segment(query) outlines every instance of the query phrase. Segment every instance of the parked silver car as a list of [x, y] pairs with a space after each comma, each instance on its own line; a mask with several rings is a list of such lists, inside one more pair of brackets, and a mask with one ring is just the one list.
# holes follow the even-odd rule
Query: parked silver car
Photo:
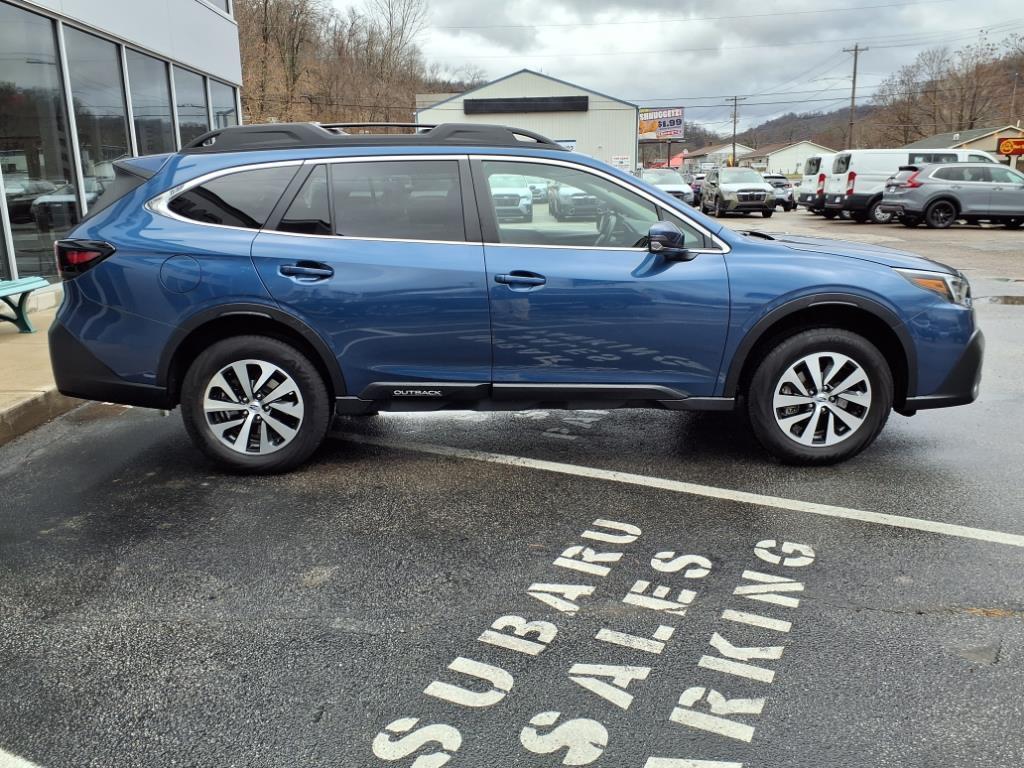
[[946, 228], [961, 219], [973, 223], [984, 221], [1000, 223], [1009, 228], [1017, 228], [1024, 224], [1024, 174], [1005, 166], [989, 163], [957, 163], [905, 166], [886, 183], [880, 208], [884, 211], [893, 214], [904, 226], [913, 227], [923, 223], [932, 228]]

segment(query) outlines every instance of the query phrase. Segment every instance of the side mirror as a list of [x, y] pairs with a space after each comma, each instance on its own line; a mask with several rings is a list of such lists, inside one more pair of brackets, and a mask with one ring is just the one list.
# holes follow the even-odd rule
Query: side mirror
[[651, 253], [659, 256], [668, 261], [689, 261], [695, 258], [697, 254], [691, 252], [685, 245], [685, 237], [683, 233], [674, 223], [667, 221], [658, 221], [650, 227], [648, 238], [648, 248]]

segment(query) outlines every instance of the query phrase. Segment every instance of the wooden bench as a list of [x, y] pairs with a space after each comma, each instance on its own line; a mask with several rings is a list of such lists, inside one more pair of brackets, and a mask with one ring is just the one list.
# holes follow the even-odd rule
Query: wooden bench
[[[12, 318], [0, 312], [0, 320], [11, 322], [23, 333], [31, 333], [35, 330], [29, 321], [26, 304], [31, 292], [40, 288], [46, 287], [49, 283], [43, 277], [28, 277], [17, 280], [9, 281], [0, 280], [0, 298], [15, 314]], [[11, 297], [20, 295], [20, 299], [15, 303]]]

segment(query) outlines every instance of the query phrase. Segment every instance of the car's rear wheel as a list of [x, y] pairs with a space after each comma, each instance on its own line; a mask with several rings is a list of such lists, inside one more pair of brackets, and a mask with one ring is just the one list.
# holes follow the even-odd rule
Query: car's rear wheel
[[957, 214], [956, 208], [953, 203], [947, 200], [940, 200], [929, 205], [925, 212], [924, 218], [926, 225], [930, 228], [935, 228], [942, 229], [947, 228], [955, 222]]
[[887, 224], [892, 222], [893, 218], [893, 213], [881, 209], [881, 201], [877, 201], [870, 206], [868, 213], [868, 218], [875, 223], [880, 224]]
[[249, 473], [270, 473], [290, 470], [305, 461], [321, 443], [329, 425], [331, 412], [326, 387], [315, 366], [306, 356], [287, 343], [263, 336], [239, 336], [216, 342], [199, 355], [189, 368], [182, 385], [181, 402], [184, 424], [194, 443], [211, 459], [233, 470]]
[[833, 209], [824, 209], [822, 212], [823, 217], [830, 220], [836, 218], [839, 214], [839, 212]]
[[747, 409], [755, 436], [768, 451], [787, 464], [831, 464], [851, 458], [873, 442], [885, 424], [893, 404], [894, 390], [892, 374], [884, 357], [874, 345], [860, 335], [838, 328], [821, 328], [798, 333], [775, 346], [758, 365], [747, 390]]

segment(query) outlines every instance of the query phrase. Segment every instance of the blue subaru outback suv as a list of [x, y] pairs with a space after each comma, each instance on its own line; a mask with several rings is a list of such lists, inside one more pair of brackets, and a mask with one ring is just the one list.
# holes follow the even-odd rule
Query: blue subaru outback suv
[[[65, 296], [49, 338], [58, 389], [70, 396], [165, 409], [180, 406], [189, 435], [208, 456], [239, 471], [270, 472], [293, 468], [317, 450], [335, 413], [357, 415], [386, 410], [654, 407], [673, 410], [740, 410], [767, 451], [786, 462], [822, 465], [852, 457], [875, 440], [892, 409], [909, 416], [918, 410], [969, 403], [977, 397], [983, 348], [966, 279], [954, 269], [904, 252], [822, 239], [733, 232], [652, 186], [531, 132], [499, 126], [446, 124], [405, 133], [365, 133], [365, 126], [306, 124], [235, 126], [206, 134], [178, 153], [118, 161], [115, 180], [68, 239], [54, 244]], [[510, 221], [495, 212], [529, 205], [533, 215]], [[510, 176], [546, 186], [547, 200], [536, 200], [529, 184], [510, 184]], [[552, 201], [575, 209], [572, 217], [552, 215]]]

